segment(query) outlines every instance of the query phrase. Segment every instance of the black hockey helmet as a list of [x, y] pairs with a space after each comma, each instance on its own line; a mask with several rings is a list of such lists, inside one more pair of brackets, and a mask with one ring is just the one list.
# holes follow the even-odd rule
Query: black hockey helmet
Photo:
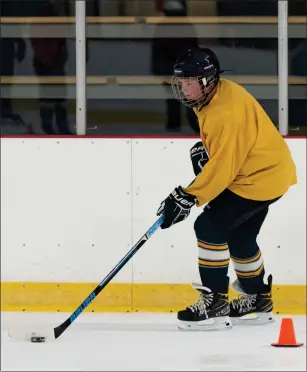
[[[189, 107], [195, 107], [201, 105], [216, 86], [220, 78], [220, 65], [217, 57], [211, 49], [207, 48], [196, 48], [194, 49], [190, 49], [180, 55], [177, 60], [173, 68], [173, 75], [171, 83], [175, 98], [181, 101], [185, 105]], [[199, 85], [199, 94], [190, 99], [184, 91], [183, 84], [188, 84], [197, 81]], [[209, 87], [211, 89], [204, 89]]]

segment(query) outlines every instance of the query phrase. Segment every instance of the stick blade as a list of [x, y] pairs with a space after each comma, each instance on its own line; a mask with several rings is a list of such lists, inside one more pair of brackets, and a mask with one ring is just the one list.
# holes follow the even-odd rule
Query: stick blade
[[34, 342], [38, 343], [49, 342], [55, 340], [54, 330], [52, 328], [44, 327], [37, 327], [37, 324], [36, 326], [31, 328], [30, 326], [24, 327], [26, 326], [18, 326], [10, 327], [8, 330], [8, 335], [12, 340], [24, 342]]

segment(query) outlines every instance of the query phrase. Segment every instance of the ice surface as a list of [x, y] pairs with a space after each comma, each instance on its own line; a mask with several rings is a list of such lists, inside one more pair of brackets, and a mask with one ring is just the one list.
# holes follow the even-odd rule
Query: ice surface
[[[179, 331], [176, 327], [176, 314], [126, 313], [83, 313], [60, 338], [52, 342], [42, 344], [14, 341], [8, 337], [8, 327], [13, 326], [33, 325], [56, 327], [71, 314], [61, 313], [7, 313], [1, 313], [1, 371], [149, 371], [273, 371], [306, 371], [306, 345], [299, 348], [275, 348], [270, 345], [278, 340], [281, 317], [275, 315], [276, 323], [258, 326], [236, 326], [230, 330], [205, 332], [193, 332]], [[297, 340], [306, 343], [306, 316], [293, 316]]]

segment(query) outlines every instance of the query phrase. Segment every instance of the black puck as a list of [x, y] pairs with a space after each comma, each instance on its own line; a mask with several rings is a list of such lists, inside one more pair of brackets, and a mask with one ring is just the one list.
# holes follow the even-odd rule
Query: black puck
[[46, 338], [43, 336], [32, 336], [30, 340], [32, 341], [30, 342], [34, 342], [39, 343], [45, 342]]

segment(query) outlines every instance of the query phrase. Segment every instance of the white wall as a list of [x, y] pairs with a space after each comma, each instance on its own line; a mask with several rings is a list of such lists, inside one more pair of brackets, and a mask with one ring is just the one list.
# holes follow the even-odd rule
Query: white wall
[[[156, 211], [160, 203], [174, 187], [180, 184], [187, 185], [194, 177], [188, 151], [196, 139], [111, 139], [95, 138], [53, 139], [47, 138], [17, 139], [1, 138], [1, 281], [99, 282], [115, 265], [156, 219]], [[306, 284], [306, 139], [286, 139], [297, 166], [299, 184], [292, 188], [285, 197], [272, 206], [259, 238], [267, 268], [267, 273], [273, 273], [275, 284]], [[188, 283], [198, 281], [197, 252], [193, 228], [194, 220], [202, 209], [194, 208], [189, 219], [167, 230], [157, 232], [112, 281], [117, 282], [131, 282]]]

